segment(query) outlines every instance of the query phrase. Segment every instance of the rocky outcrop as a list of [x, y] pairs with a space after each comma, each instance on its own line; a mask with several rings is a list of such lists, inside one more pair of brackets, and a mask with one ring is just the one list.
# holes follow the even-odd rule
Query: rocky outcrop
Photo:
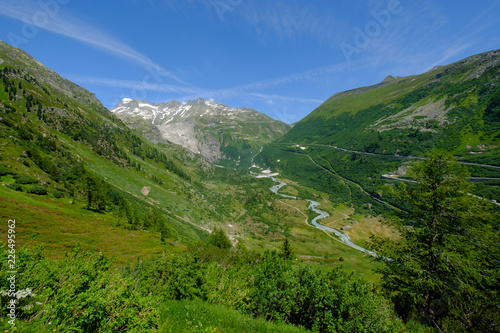
[[[146, 137], [155, 142], [165, 140], [182, 146], [197, 154], [201, 154], [205, 159], [215, 164], [223, 160], [231, 160], [238, 164], [258, 151], [259, 147], [280, 137], [286, 133], [291, 126], [273, 119], [255, 110], [247, 108], [233, 108], [216, 102], [199, 99], [183, 104], [177, 101], [172, 101], [167, 103], [151, 104], [145, 101], [126, 99], [110, 110], [130, 127], [140, 131]], [[159, 132], [161, 139], [157, 136]]]

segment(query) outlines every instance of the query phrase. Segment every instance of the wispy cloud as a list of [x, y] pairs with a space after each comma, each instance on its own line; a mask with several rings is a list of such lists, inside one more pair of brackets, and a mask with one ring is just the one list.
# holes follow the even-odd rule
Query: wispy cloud
[[403, 9], [401, 13], [394, 17], [387, 29], [366, 53], [364, 57], [381, 68], [389, 68], [393, 75], [404, 75], [417, 74], [428, 70], [438, 65], [443, 65], [467, 56], [467, 52], [482, 44], [492, 36], [483, 32], [492, 25], [498, 22], [495, 11], [500, 2], [497, 0], [469, 17], [469, 21], [462, 19], [463, 24], [458, 25], [453, 15], [450, 14], [442, 4], [434, 2], [421, 2], [415, 3], [407, 1], [402, 2]]
[[[500, 4], [500, 0], [496, 0], [493, 4], [471, 19], [469, 23], [460, 30], [456, 32], [452, 38], [449, 38], [448, 42], [441, 45], [445, 47], [443, 56], [434, 62], [428, 69], [430, 69], [436, 66], [445, 64], [448, 60], [453, 58], [458, 55], [462, 55], [464, 51], [470, 48], [475, 44], [481, 42], [478, 38], [482, 30], [483, 30], [495, 22], [487, 18], [488, 14], [494, 13], [493, 9]], [[497, 20], [496, 14], [493, 20]]]
[[263, 100], [267, 100], [270, 104], [274, 104], [273, 100], [277, 100], [289, 102], [311, 103], [320, 104], [324, 102], [324, 100], [318, 99], [304, 98], [296, 97], [282, 96], [283, 95], [270, 94], [248, 93], [250, 94], [247, 95], [251, 96], [256, 97]]
[[[359, 61], [369, 61], [374, 68], [387, 68], [392, 72], [386, 74], [401, 75], [407, 75], [420, 72], [433, 60], [429, 56], [435, 54], [441, 42], [437, 33], [447, 25], [447, 17], [441, 14], [436, 5], [429, 3], [415, 3], [404, 1], [401, 5], [402, 9], [400, 13], [392, 15], [388, 25], [382, 29], [380, 35], [370, 41], [372, 43], [359, 56]], [[421, 45], [425, 45], [424, 49]]]
[[461, 41], [454, 43], [454, 45], [449, 46], [447, 51], [445, 52], [443, 56], [426, 68], [426, 70], [430, 70], [436, 66], [446, 64], [447, 61], [457, 55], [462, 54], [462, 52], [469, 48], [472, 44], [471, 42], [465, 43]]
[[269, 80], [223, 89], [206, 89], [181, 85], [145, 83], [140, 81], [126, 80], [69, 74], [65, 75], [66, 78], [83, 85], [93, 85], [109, 87], [130, 89], [131, 93], [134, 89], [138, 89], [148, 92], [158, 92], [174, 94], [178, 100], [184, 101], [196, 99], [200, 97], [207, 99], [223, 100], [229, 98], [248, 98], [266, 103], [271, 105], [277, 102], [289, 102], [311, 104], [320, 104], [324, 101], [322, 99], [306, 98], [294, 96], [287, 96], [276, 94], [267, 94], [258, 92], [259, 90], [274, 86], [279, 86], [301, 80], [311, 79], [312, 77], [324, 75], [338, 70], [336, 66], [332, 66], [294, 74]]
[[[116, 38], [86, 23], [75, 17], [71, 17], [67, 14], [63, 15], [61, 11], [42, 23], [38, 27], [67, 37], [104, 50], [122, 58], [153, 70], [165, 77], [168, 77], [181, 84], [190, 85], [176, 76], [171, 72], [163, 68], [154, 62], [148, 57]], [[0, 14], [26, 23], [31, 24], [30, 19], [38, 12], [43, 11], [38, 3], [26, 0], [18, 0], [14, 1], [4, 0], [0, 2]]]
[[[500, 5], [500, 0], [497, 0], [490, 6], [474, 18], [456, 34], [459, 35], [470, 29], [473, 25], [477, 23], [487, 15], [493, 12], [494, 14], [493, 10], [496, 6]], [[497, 19], [497, 17], [494, 18]]]
[[[305, 83], [309, 81], [316, 81], [321, 79], [326, 76], [331, 76], [335, 73], [343, 72], [349, 69], [352, 64], [339, 64], [337, 65], [326, 66], [275, 78], [232, 87], [223, 89], [210, 90], [208, 89], [198, 91], [200, 97], [209, 98], [222, 99], [222, 98], [251, 96], [256, 97], [268, 98], [273, 95], [266, 95], [258, 92], [262, 90], [267, 90], [270, 88], [283, 86], [298, 82]], [[307, 98], [286, 97], [281, 95], [274, 95], [275, 96], [282, 100], [308, 102], [313, 103], [317, 103], [319, 100]], [[197, 97], [196, 95], [190, 94], [181, 98], [184, 100], [189, 100]], [[364, 64], [358, 63], [358, 69], [365, 67], [369, 64]]]
[[[327, 75], [331, 75], [335, 73], [345, 72], [346, 70], [350, 69], [352, 65], [345, 63], [321, 67], [313, 69], [306, 71], [295, 73], [284, 76], [256, 82], [251, 83], [234, 87], [229, 90], [234, 90], [243, 91], [257, 89], [264, 89], [277, 86], [281, 86], [287, 84], [295, 82], [302, 81], [302, 82], [316, 79], [319, 77]], [[358, 65], [363, 66], [359, 62]]]
[[130, 89], [131, 91], [139, 88], [146, 91], [157, 92], [164, 92], [182, 94], [195, 94], [201, 91], [201, 89], [183, 85], [164, 84], [156, 83], [150, 83], [142, 81], [126, 80], [122, 80], [109, 78], [80, 75], [68, 74], [64, 76], [70, 80], [85, 85], [93, 85], [109, 87]]
[[497, 0], [494, 4], [484, 9], [477, 16], [471, 16], [469, 22], [465, 21], [459, 30], [454, 30], [457, 26], [453, 16], [449, 14], [441, 4], [432, 2], [422, 2], [416, 3], [408, 1], [401, 1], [402, 10], [399, 14], [393, 15], [390, 22], [377, 37], [370, 40], [370, 45], [359, 54], [352, 57], [361, 62], [369, 62], [371, 67], [382, 73], [394, 75], [408, 75], [417, 74], [428, 70], [437, 65], [442, 65], [463, 55], [470, 49], [481, 42], [481, 32], [496, 18], [486, 17], [500, 1]]
[[332, 41], [336, 44], [338, 39], [342, 25], [342, 18], [336, 17], [334, 21], [329, 12], [332, 8], [332, 4], [328, 5], [328, 10], [320, 11], [316, 9], [319, 7], [310, 6], [305, 2], [297, 0], [276, 0], [272, 1], [247, 1], [234, 11], [234, 15], [243, 18], [259, 35], [264, 35], [272, 33], [284, 38], [290, 39], [294, 39], [302, 36], [313, 37], [321, 41]]

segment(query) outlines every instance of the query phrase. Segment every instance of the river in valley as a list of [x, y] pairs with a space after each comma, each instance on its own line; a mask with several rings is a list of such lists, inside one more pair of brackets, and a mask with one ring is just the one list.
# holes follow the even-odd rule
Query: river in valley
[[[333, 233], [340, 238], [343, 243], [353, 248], [366, 253], [373, 256], [378, 256], [376, 253], [361, 247], [355, 244], [350, 240], [348, 236], [337, 230], [320, 224], [318, 221], [327, 217], [329, 217], [329, 213], [319, 210], [317, 207], [321, 204], [318, 202], [313, 200], [307, 199], [303, 199], [309, 201], [309, 209], [318, 214], [315, 218], [311, 220], [311, 225], [321, 230]], [[270, 188], [270, 191], [282, 197], [290, 199], [301, 199], [290, 195], [280, 194], [279, 191], [284, 186], [288, 185], [286, 182], [280, 181], [273, 177], [271, 177], [272, 180], [278, 183]]]

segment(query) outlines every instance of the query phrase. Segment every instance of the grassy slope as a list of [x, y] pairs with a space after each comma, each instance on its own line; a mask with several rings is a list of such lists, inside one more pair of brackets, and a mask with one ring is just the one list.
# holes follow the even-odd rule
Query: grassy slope
[[331, 97], [309, 115], [299, 122], [301, 123], [317, 117], [326, 118], [326, 119], [340, 115], [344, 113], [355, 114], [359, 111], [378, 104], [388, 103], [392, 100], [399, 98], [412, 91], [427, 82], [436, 75], [437, 69], [421, 75], [397, 78], [389, 82], [385, 82], [371, 86], [352, 90], [336, 94]]
[[[131, 160], [141, 164], [142, 170], [138, 171], [133, 168], [125, 167], [113, 151], [103, 144], [104, 153], [97, 152], [95, 146], [90, 147], [86, 140], [76, 141], [70, 137], [68, 130], [60, 132], [60, 128], [66, 127], [60, 123], [53, 124], [54, 119], [60, 120], [56, 115], [47, 115], [47, 121], [39, 121], [35, 112], [27, 112], [24, 98], [19, 97], [19, 92], [14, 100], [10, 100], [2, 88], [0, 95], [1, 101], [8, 101], [9, 105], [15, 109], [16, 113], [10, 115], [11, 123], [24, 124], [32, 131], [51, 135], [55, 138], [61, 151], [66, 151], [84, 160], [87, 168], [113, 185], [149, 204], [160, 205], [175, 216], [179, 216], [189, 221], [202, 221], [209, 211], [202, 200], [191, 200], [185, 194], [193, 190], [194, 186], [177, 175], [165, 169], [162, 164], [143, 157], [127, 153]], [[36, 61], [21, 53], [14, 58], [7, 58], [9, 51], [18, 52], [9, 50], [0, 55], [15, 64], [4, 62], [0, 67], [20, 68], [23, 73], [29, 73], [35, 80], [31, 82], [21, 79], [11, 80], [16, 84], [22, 84], [24, 91], [38, 98], [44, 108], [62, 108], [68, 111], [63, 121], [69, 121], [71, 126], [88, 125], [98, 130], [107, 127], [116, 131], [107, 137], [126, 153], [130, 149], [129, 129], [113, 116], [96, 100], [92, 100], [92, 95], [80, 88], [72, 87], [74, 96], [81, 95], [83, 100], [91, 100], [85, 104], [69, 97], [61, 87], [71, 86], [72, 84], [39, 65]], [[20, 171], [42, 181], [49, 181], [49, 176], [27, 159], [22, 159], [31, 165], [26, 167], [19, 158], [25, 150], [29, 150], [29, 143], [17, 138], [16, 127], [3, 127], [1, 154], [4, 164], [16, 171]], [[143, 139], [141, 145], [164, 153], [173, 158], [175, 163], [187, 174], [204, 167], [202, 162], [188, 160], [190, 155], [154, 145]], [[180, 228], [184, 229], [187, 238], [197, 239], [196, 232], [190, 231], [180, 219], [176, 218]], [[141, 189], [146, 186], [152, 189], [147, 198], [141, 194]], [[40, 76], [47, 82], [57, 82], [56, 88], [46, 83], [40, 84], [38, 80]], [[165, 182], [161, 186], [152, 181], [153, 174]], [[58, 185], [53, 183], [49, 188]]]
[[[138, 230], [127, 230], [118, 226], [125, 221], [112, 215], [86, 210], [83, 203], [72, 204], [70, 198], [57, 199], [21, 193], [8, 189], [4, 186], [0, 186], [0, 218], [4, 221], [16, 219], [16, 246], [26, 246], [43, 245], [48, 256], [57, 258], [63, 256], [67, 251], [78, 243], [84, 248], [106, 253], [110, 257], [116, 257], [115, 264], [120, 266], [137, 260], [160, 255], [164, 252], [173, 253], [183, 251], [183, 245], [171, 246], [167, 240], [166, 244], [160, 244], [159, 235]], [[6, 235], [7, 224], [1, 224], [0, 231], [1, 235]], [[6, 237], [2, 237], [2, 242], [6, 241]]]
[[244, 315], [236, 311], [222, 306], [214, 305], [198, 301], [171, 301], [163, 304], [161, 313], [162, 321], [158, 331], [164, 333], [199, 332], [226, 332], [228, 333], [237, 332], [303, 332], [307, 330], [294, 327], [290, 325], [274, 323], [269, 322], [261, 318], [254, 318], [248, 315]]
[[[376, 85], [339, 93], [333, 96], [297, 124], [283, 137], [275, 143], [268, 145], [256, 160], [276, 170], [281, 170], [290, 178], [306, 186], [310, 186], [328, 193], [332, 202], [339, 204], [344, 203], [360, 212], [366, 212], [367, 204], [375, 205], [370, 215], [376, 215], [384, 211], [376, 207], [378, 203], [362, 193], [351, 195], [358, 185], [373, 196], [379, 197], [386, 186], [394, 183], [381, 179], [381, 174], [395, 172], [400, 166], [407, 166], [412, 160], [363, 155], [335, 150], [333, 146], [365, 152], [380, 154], [421, 156], [436, 148], [452, 151], [460, 160], [500, 166], [500, 119], [499, 115], [500, 85], [500, 51], [492, 51], [465, 59], [454, 64], [435, 68], [420, 75], [392, 79]], [[305, 158], [299, 159], [296, 154], [307, 155], [329, 171], [355, 183], [349, 198], [347, 187], [334, 177], [327, 178]], [[476, 194], [487, 198], [500, 200], [500, 189], [497, 181], [478, 183]], [[500, 178], [499, 170], [483, 167], [470, 167], [472, 176]], [[411, 115], [417, 108], [428, 108], [427, 116]], [[308, 148], [302, 151], [288, 143], [300, 143]], [[333, 147], [308, 146], [308, 144], [325, 144]], [[405, 117], [410, 118], [409, 124], [402, 122]]]
[[[462, 155], [474, 150], [483, 154], [497, 154], [499, 141], [500, 130], [497, 119], [492, 112], [498, 102], [493, 102], [500, 93], [498, 88], [500, 55], [499, 50], [471, 57], [457, 63], [437, 68], [420, 75], [401, 78], [371, 86], [339, 93], [333, 96], [302, 120], [283, 137], [279, 142], [311, 142], [333, 144], [343, 147], [366, 151], [370, 149], [392, 153], [405, 148], [410, 152], [420, 154], [436, 146], [440, 146]], [[433, 116], [445, 113], [437, 123], [431, 116], [415, 116], [410, 126], [397, 125], [384, 129], [374, 125], [379, 121], [383, 124], [391, 125], [402, 119], [404, 110], [414, 110], [419, 107], [430, 107]], [[443, 111], [439, 111], [439, 107], [431, 104], [437, 101], [444, 101]], [[398, 118], [389, 121], [391, 115]]]

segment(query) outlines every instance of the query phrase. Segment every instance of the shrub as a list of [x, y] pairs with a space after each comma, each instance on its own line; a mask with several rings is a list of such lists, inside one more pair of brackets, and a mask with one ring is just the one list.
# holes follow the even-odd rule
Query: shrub
[[231, 241], [230, 240], [227, 235], [222, 228], [219, 228], [215, 227], [210, 237], [210, 243], [215, 246], [222, 249], [228, 249], [232, 247]]
[[50, 195], [51, 193], [54, 198], [61, 198], [65, 197], [65, 193], [61, 191], [57, 190], [52, 190], [51, 192], [50, 190]]
[[[82, 251], [78, 246], [60, 260], [49, 259], [42, 254], [43, 248], [32, 249], [22, 246], [16, 253], [19, 257], [16, 280], [17, 298], [16, 315], [21, 332], [60, 332], [144, 332], [154, 330], [159, 320], [158, 303], [151, 295], [141, 295], [133, 287], [133, 281], [111, 270], [111, 263], [103, 254]], [[5, 318], [8, 312], [5, 306], [10, 300], [5, 290], [9, 290], [7, 248], [3, 246], [0, 250], [0, 298], [2, 305], [0, 315]]]
[[22, 186], [20, 184], [15, 183], [7, 185], [7, 187], [13, 190], [22, 192], [23, 190]]
[[3, 176], [11, 174], [11, 175], [15, 175], [16, 173], [7, 167], [1, 164], [0, 165], [0, 176]]
[[402, 324], [391, 310], [385, 299], [378, 295], [374, 288], [364, 280], [354, 278], [352, 274], [347, 274], [339, 267], [332, 269], [302, 265], [295, 265], [292, 261], [281, 258], [276, 252], [265, 252], [261, 262], [255, 268], [255, 274], [254, 285], [250, 295], [252, 311], [254, 315], [272, 320], [280, 321], [302, 326], [315, 332], [401, 332]]
[[21, 184], [37, 184], [38, 182], [38, 181], [34, 179], [29, 176], [25, 175], [18, 175], [14, 178], [16, 178], [16, 183]]
[[26, 192], [31, 194], [42, 195], [47, 195], [48, 191], [44, 186], [40, 185], [33, 185], [33, 186], [29, 188]]

